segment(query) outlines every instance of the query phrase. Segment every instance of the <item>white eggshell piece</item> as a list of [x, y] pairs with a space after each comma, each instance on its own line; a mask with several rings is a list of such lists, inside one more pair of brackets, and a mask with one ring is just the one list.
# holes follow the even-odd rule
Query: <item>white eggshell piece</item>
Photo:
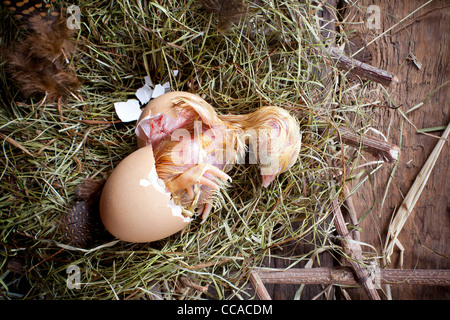
[[165, 89], [165, 93], [169, 92], [171, 87], [170, 84], [170, 82], [166, 82], [161, 86]]
[[152, 97], [153, 91], [148, 85], [144, 85], [143, 87], [139, 88], [136, 92], [136, 96], [142, 104], [145, 104], [149, 102]]
[[159, 84], [155, 86], [152, 94], [152, 99], [156, 98], [164, 94], [165, 92], [165, 88], [161, 85]]
[[153, 84], [149, 76], [145, 76], [144, 79], [146, 85], [152, 88], [153, 88]]
[[140, 105], [138, 100], [134, 99], [130, 99], [125, 102], [118, 102], [114, 103], [115, 111], [121, 121], [125, 122], [129, 122], [133, 121], [138, 120], [142, 112], [140, 108]]

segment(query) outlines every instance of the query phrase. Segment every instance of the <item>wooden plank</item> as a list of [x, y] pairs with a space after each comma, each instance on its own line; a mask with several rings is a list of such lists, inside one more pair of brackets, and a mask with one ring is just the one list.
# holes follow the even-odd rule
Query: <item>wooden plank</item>
[[[359, 225], [362, 229], [361, 241], [373, 245], [377, 250], [381, 254], [392, 217], [401, 205], [405, 196], [411, 188], [421, 169], [439, 140], [435, 137], [417, 133], [417, 129], [447, 126], [450, 120], [449, 86], [450, 56], [450, 33], [450, 12], [447, 1], [433, 1], [386, 34], [381, 34], [428, 1], [416, 1], [360, 0], [358, 5], [347, 9], [346, 18], [357, 35], [352, 41], [366, 44], [377, 38], [358, 55], [373, 58], [366, 62], [378, 68], [392, 72], [399, 78], [399, 82], [391, 85], [383, 90], [377, 83], [369, 86], [367, 99], [374, 101], [388, 94], [391, 101], [387, 99], [382, 103], [392, 108], [379, 108], [374, 111], [374, 128], [388, 135], [388, 141], [401, 146], [400, 156], [396, 166], [386, 165], [352, 197], [359, 218], [368, 215]], [[449, 179], [450, 149], [447, 142], [415, 206], [413, 215], [409, 217], [398, 237], [399, 243], [405, 250], [394, 250], [389, 268], [449, 269], [450, 265], [448, 240], [450, 235], [450, 188]], [[391, 287], [392, 299], [450, 299], [449, 291], [440, 287], [424, 286], [404, 285]], [[366, 22], [368, 17], [367, 8], [372, 5], [378, 6], [380, 10], [380, 29], [370, 29]], [[365, 299], [365, 293], [360, 290], [349, 290], [353, 299]], [[436, 136], [442, 136], [442, 131], [432, 132]], [[351, 48], [352, 53], [360, 48]]]

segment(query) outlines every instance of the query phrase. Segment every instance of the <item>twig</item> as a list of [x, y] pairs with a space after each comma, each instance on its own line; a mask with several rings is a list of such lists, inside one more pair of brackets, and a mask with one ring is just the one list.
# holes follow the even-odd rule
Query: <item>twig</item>
[[261, 300], [272, 300], [270, 296], [270, 295], [265, 287], [263, 282], [260, 277], [260, 275], [256, 272], [252, 271], [250, 274], [250, 281], [255, 289], [256, 292], [258, 296]]
[[[362, 148], [362, 150], [372, 154], [372, 155], [390, 163], [397, 161], [400, 151], [398, 146], [389, 142], [376, 138], [368, 136], [363, 136], [359, 134], [355, 133], [349, 129], [345, 127], [339, 127], [338, 136], [335, 138], [339, 138], [343, 143], [349, 146], [356, 148]], [[320, 128], [317, 129], [321, 132], [325, 131]]]
[[[339, 48], [335, 47], [329, 47], [324, 49], [325, 53], [325, 57], [329, 57], [331, 61], [335, 62], [337, 67], [342, 70], [347, 71], [353, 75], [357, 75], [365, 79], [371, 80], [381, 84], [387, 86], [394, 82], [395, 83], [400, 80], [393, 74], [387, 71], [379, 69], [368, 64], [362, 62], [350, 57], [346, 56]], [[317, 52], [319, 52], [317, 48], [313, 48]]]
[[375, 156], [379, 156], [380, 157], [388, 162], [395, 162], [398, 158], [400, 150], [398, 146], [380, 139], [375, 138], [367, 136], [362, 136], [357, 134], [353, 132], [347, 128], [342, 127], [338, 129], [343, 143], [358, 148], [362, 145], [363, 150]]
[[[355, 276], [351, 267], [333, 267], [327, 268], [293, 268], [288, 270], [284, 269], [276, 269], [252, 271], [262, 283], [271, 284], [318, 284], [349, 285], [349, 286], [358, 285], [358, 280]], [[422, 269], [411, 270], [399, 269], [380, 269], [375, 280], [381, 284], [402, 284], [425, 285], [429, 285], [450, 286], [450, 269], [434, 269], [430, 270]]]
[[342, 246], [345, 252], [349, 255], [350, 259], [347, 259], [355, 272], [358, 283], [362, 285], [368, 294], [370, 299], [375, 300], [381, 300], [376, 290], [374, 283], [372, 281], [370, 272], [359, 262], [363, 259], [361, 247], [355, 242], [354, 242], [349, 233], [344, 220], [338, 201], [334, 199], [333, 203], [334, 223], [337, 232], [343, 240], [342, 242]]
[[180, 276], [180, 282], [182, 285], [182, 286], [191, 288], [204, 293], [205, 292], [208, 290], [208, 286], [202, 286], [195, 283], [186, 277], [182, 276], [181, 278]]
[[[355, 208], [351, 196], [349, 196], [349, 191], [347, 186], [345, 186], [344, 189], [344, 194], [345, 198], [344, 202], [345, 206], [344, 208], [347, 212], [350, 218], [351, 222], [354, 226], [358, 226], [358, 221]], [[360, 241], [360, 233], [356, 228], [353, 232], [354, 236], [355, 241]]]

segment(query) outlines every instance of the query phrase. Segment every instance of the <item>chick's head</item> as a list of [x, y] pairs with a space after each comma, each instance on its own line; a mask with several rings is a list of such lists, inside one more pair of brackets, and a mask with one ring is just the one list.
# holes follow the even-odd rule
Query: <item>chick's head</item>
[[296, 163], [299, 154], [301, 143], [301, 135], [298, 121], [285, 110], [279, 107], [272, 106], [268, 106], [259, 109], [248, 116], [248, 123], [245, 132], [248, 137], [250, 147], [256, 160], [260, 167], [264, 187], [266, 187], [281, 173], [286, 171]]

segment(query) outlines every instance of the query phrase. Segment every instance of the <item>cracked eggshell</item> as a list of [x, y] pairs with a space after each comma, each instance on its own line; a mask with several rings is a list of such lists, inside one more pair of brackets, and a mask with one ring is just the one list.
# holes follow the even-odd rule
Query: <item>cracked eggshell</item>
[[[160, 113], [164, 113], [174, 118], [178, 117], [175, 108], [175, 104], [171, 101], [178, 97], [185, 97], [197, 100], [199, 99], [199, 96], [187, 92], [179, 91], [175, 91], [166, 93], [150, 101], [143, 110], [137, 123], [147, 116], [154, 116]], [[138, 148], [146, 147], [146, 141], [138, 137]]]
[[101, 195], [100, 202], [100, 217], [106, 229], [114, 236], [121, 240], [129, 242], [148, 242], [160, 240], [176, 233], [185, 228], [191, 220], [182, 215], [180, 206], [175, 205], [171, 199], [170, 193], [166, 192], [163, 181], [158, 178], [154, 162], [152, 147], [148, 146], [137, 150], [121, 161], [108, 178]]

